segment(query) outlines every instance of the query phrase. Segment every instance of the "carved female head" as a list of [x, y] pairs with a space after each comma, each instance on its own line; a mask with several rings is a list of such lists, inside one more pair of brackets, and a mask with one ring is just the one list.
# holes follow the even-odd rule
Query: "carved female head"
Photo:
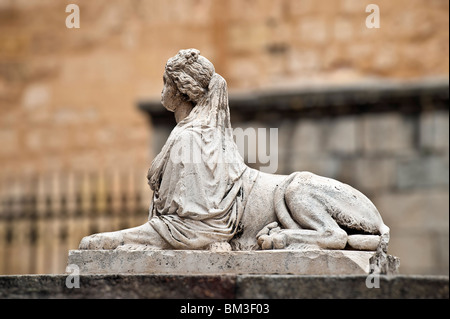
[[208, 90], [208, 86], [211, 79], [215, 72], [214, 66], [209, 60], [202, 56], [198, 50], [194, 49], [189, 49], [185, 50], [180, 50], [177, 55], [169, 59], [165, 67], [164, 80], [164, 88], [162, 94], [162, 104], [169, 110], [174, 111], [178, 103], [189, 101], [195, 106], [205, 95]]

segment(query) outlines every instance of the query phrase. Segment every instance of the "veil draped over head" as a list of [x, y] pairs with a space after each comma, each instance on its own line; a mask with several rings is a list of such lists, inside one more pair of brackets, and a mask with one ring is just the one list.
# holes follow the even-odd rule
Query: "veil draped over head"
[[244, 195], [247, 191], [242, 182], [241, 176], [247, 167], [239, 153], [233, 138], [229, 112], [227, 86], [226, 81], [216, 72], [210, 80], [207, 93], [197, 104], [186, 118], [179, 122], [170, 135], [162, 150], [153, 161], [148, 174], [149, 185], [154, 192], [152, 204], [150, 208], [149, 222], [158, 233], [175, 249], [200, 249], [211, 243], [230, 240], [236, 232], [244, 207]]

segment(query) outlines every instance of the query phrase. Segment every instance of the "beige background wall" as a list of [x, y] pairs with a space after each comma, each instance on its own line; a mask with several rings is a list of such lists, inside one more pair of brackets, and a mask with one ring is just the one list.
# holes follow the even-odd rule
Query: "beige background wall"
[[[409, 82], [448, 79], [449, 65], [449, 2], [444, 0], [378, 0], [374, 1], [356, 0], [238, 0], [220, 1], [198, 0], [148, 0], [134, 1], [112, 0], [33, 1], [21, 0], [0, 0], [0, 178], [25, 179], [30, 176], [69, 172], [81, 173], [104, 171], [136, 172], [142, 179], [137, 186], [145, 189], [145, 174], [154, 155], [151, 150], [152, 132], [145, 117], [137, 108], [137, 101], [157, 99], [162, 88], [162, 74], [165, 62], [181, 48], [196, 47], [215, 64], [217, 71], [227, 79], [231, 93], [270, 89], [320, 88], [326, 86], [395, 81]], [[406, 214], [413, 208], [417, 210], [418, 218], [428, 220], [423, 212], [435, 211], [436, 224], [447, 223], [447, 227], [433, 234], [448, 247], [448, 179], [436, 190], [407, 192], [399, 195], [386, 193], [375, 198], [383, 211], [394, 206]], [[364, 147], [375, 149], [368, 157], [348, 164], [346, 170], [370, 171], [377, 167], [388, 177], [392, 174], [401, 174], [390, 160], [377, 157], [377, 148], [389, 147], [394, 152], [403, 147], [390, 140], [391, 135], [377, 140], [377, 132], [391, 129], [395, 137], [404, 122], [400, 115], [368, 116], [361, 121], [375, 133], [361, 144], [347, 146], [351, 148]], [[448, 169], [448, 111], [420, 116], [420, 125], [444, 132], [437, 137], [426, 137], [441, 147], [437, 174]], [[448, 253], [439, 265], [427, 263], [434, 240], [422, 250], [407, 252], [404, 258], [411, 266], [406, 271], [414, 273], [448, 273]], [[387, 220], [404, 225], [406, 238], [392, 245], [400, 255], [415, 245], [417, 229], [409, 233], [408, 226], [387, 216]], [[366, 5], [374, 2], [380, 7], [381, 29], [366, 29]], [[67, 29], [65, 6], [70, 3], [79, 4], [81, 28]], [[364, 179], [355, 185], [371, 190], [388, 181], [378, 178], [374, 181]], [[350, 117], [337, 123], [339, 132], [361, 124]], [[325, 134], [329, 125], [313, 124], [313, 134]], [[300, 150], [305, 147], [319, 148], [310, 141], [288, 147]], [[289, 167], [295, 169], [309, 169], [306, 159]], [[311, 123], [306, 123], [295, 132], [300, 135], [308, 130]], [[400, 215], [401, 219], [411, 220], [409, 216]], [[300, 161], [296, 156], [291, 161]]]

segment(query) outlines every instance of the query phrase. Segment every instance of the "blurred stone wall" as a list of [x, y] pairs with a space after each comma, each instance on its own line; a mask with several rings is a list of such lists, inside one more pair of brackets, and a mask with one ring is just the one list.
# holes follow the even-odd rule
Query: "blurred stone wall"
[[[56, 1], [0, 0], [0, 176], [8, 179], [57, 172], [94, 173], [99, 171], [142, 172], [141, 188], [146, 188], [145, 174], [153, 157], [154, 131], [137, 107], [137, 102], [158, 99], [162, 86], [162, 78], [165, 62], [181, 48], [196, 47], [213, 62], [217, 71], [227, 79], [231, 94], [270, 90], [314, 90], [329, 86], [351, 86], [357, 84], [412, 82], [433, 79], [448, 81], [449, 61], [448, 1], [442, 0], [332, 0], [233, 0], [221, 1], [199, 0], [78, 0]], [[383, 212], [385, 206], [400, 205], [399, 211], [408, 212], [438, 226], [427, 231], [416, 225], [403, 224], [403, 237], [392, 243], [394, 251], [412, 251], [403, 257], [411, 266], [407, 272], [426, 273], [448, 273], [448, 256], [436, 251], [435, 242], [448, 242], [448, 212], [448, 181], [441, 176], [448, 173], [448, 134], [442, 133], [448, 126], [448, 112], [440, 110], [410, 117], [394, 112], [381, 115], [363, 114], [322, 120], [298, 119], [300, 125], [289, 124], [292, 130], [280, 127], [280, 139], [292, 134], [295, 138], [282, 152], [288, 153], [285, 170], [312, 170], [326, 175], [342, 177], [366, 190], [385, 187], [385, 192], [376, 198]], [[75, 3], [80, 7], [80, 29], [66, 29], [66, 4]], [[380, 29], [368, 29], [365, 24], [367, 16], [366, 5], [376, 3], [380, 9]], [[351, 158], [342, 165], [326, 164], [347, 155]], [[413, 251], [416, 241], [426, 243], [423, 250]], [[380, 172], [370, 179], [364, 175], [370, 170]], [[438, 266], [434, 260], [437, 254], [443, 260]], [[325, 149], [321, 144], [323, 136], [328, 136]], [[438, 215], [432, 218], [425, 217], [425, 212]], [[421, 134], [411, 126], [423, 128]], [[415, 215], [413, 209], [423, 213]]]
[[[349, 184], [362, 192], [374, 202], [385, 222], [391, 229], [390, 253], [399, 257], [401, 261], [400, 271], [404, 274], [448, 274], [449, 264], [449, 143], [448, 82], [434, 82], [425, 81], [412, 85], [386, 86], [382, 83], [368, 87], [356, 86], [317, 90], [313, 92], [295, 91], [282, 94], [278, 92], [262, 92], [230, 97], [231, 118], [235, 133], [236, 141], [246, 139], [246, 147], [240, 150], [248, 165], [270, 173], [289, 174], [295, 171], [308, 171]], [[161, 148], [173, 127], [172, 114], [161, 110], [157, 102], [140, 105], [151, 115], [156, 143], [155, 152]], [[270, 129], [277, 129], [277, 135], [273, 140], [270, 136]]]
[[286, 153], [280, 154], [281, 172], [287, 173], [298, 170], [307, 171], [337, 179], [353, 186], [361, 191], [371, 199], [380, 212], [385, 223], [391, 228], [390, 253], [399, 257], [401, 261], [400, 272], [404, 274], [448, 274], [449, 268], [449, 117], [448, 109], [426, 111], [415, 113], [391, 112], [345, 115], [334, 118], [324, 117], [320, 119], [308, 118], [280, 123], [280, 143], [285, 143]]
[[[440, 0], [427, 1], [423, 0], [379, 1], [381, 24], [379, 29], [366, 29], [366, 6], [374, 1], [348, 0], [324, 1], [300, 0], [240, 0], [220, 1], [198, 0], [141, 0], [137, 1], [97, 0], [50, 1], [0, 0], [0, 163], [3, 172], [35, 172], [62, 169], [78, 170], [135, 166], [146, 168], [152, 156], [146, 146], [150, 141], [147, 128], [135, 106], [137, 100], [158, 97], [162, 87], [161, 77], [166, 60], [181, 48], [196, 47], [215, 64], [217, 71], [226, 78], [232, 91], [271, 87], [276, 88], [320, 86], [326, 84], [354, 83], [374, 79], [408, 80], [426, 77], [448, 77], [448, 1]], [[65, 6], [70, 3], [78, 4], [80, 9], [80, 29], [67, 29]]]
[[293, 126], [281, 129], [280, 136], [285, 132], [293, 138], [287, 141], [289, 151], [285, 171], [306, 170], [321, 175], [337, 179], [353, 186], [360, 190], [371, 199], [380, 212], [385, 223], [391, 228], [390, 253], [400, 258], [400, 272], [404, 274], [448, 274], [449, 268], [449, 137], [449, 110], [437, 110], [411, 114], [392, 112], [343, 116], [336, 119], [298, 119]]

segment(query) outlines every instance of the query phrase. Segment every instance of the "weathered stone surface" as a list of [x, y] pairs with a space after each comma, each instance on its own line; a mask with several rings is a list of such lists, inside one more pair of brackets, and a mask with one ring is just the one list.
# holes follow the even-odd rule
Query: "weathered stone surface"
[[[259, 247], [263, 250], [281, 249], [298, 250], [343, 250], [347, 245], [347, 228], [357, 232], [380, 236], [378, 247], [364, 241], [355, 244], [360, 237], [354, 237], [351, 247], [361, 250], [387, 252], [390, 230], [373, 204], [365, 195], [347, 184], [305, 171], [301, 171], [286, 175], [269, 174], [247, 166], [240, 153], [231, 127], [227, 83], [223, 77], [216, 72], [213, 64], [196, 49], [186, 49], [181, 51], [167, 61], [163, 75], [164, 85], [161, 95], [161, 104], [169, 111], [173, 112], [177, 123], [160, 152], [153, 160], [147, 174], [148, 184], [154, 192], [147, 222], [140, 226], [113, 232], [105, 232], [83, 237], [78, 249], [89, 250], [113, 249], [125, 246], [132, 250], [202, 250], [217, 242], [228, 242], [234, 251], [252, 251]], [[322, 147], [320, 130], [310, 121], [304, 121], [294, 133], [294, 138], [301, 147], [293, 152], [316, 151]], [[328, 270], [328, 262], [316, 264], [305, 273], [312, 274], [328, 273], [340, 263], [332, 261]], [[375, 131], [385, 124], [384, 117], [368, 122], [369, 145], [373, 142], [371, 138], [379, 138]], [[268, 273], [292, 273], [289, 268], [278, 270], [276, 266], [270, 266]], [[258, 155], [264, 147], [261, 134], [258, 138]], [[398, 117], [396, 122], [388, 123], [388, 128], [394, 129], [402, 118]], [[323, 252], [318, 255], [328, 258], [335, 254]], [[249, 273], [267, 272], [256, 268]], [[188, 260], [196, 264], [204, 260]], [[270, 264], [275, 262], [269, 258], [265, 261]], [[249, 160], [256, 154], [249, 152]], [[339, 139], [345, 139], [345, 131]]]
[[364, 117], [362, 138], [363, 144], [363, 149], [365, 154], [370, 155], [411, 154], [413, 145], [413, 122], [407, 118], [394, 113], [386, 113], [388, 114], [376, 115], [368, 115]]
[[[199, 276], [191, 275], [187, 276], [175, 275], [80, 275], [80, 288], [66, 288], [67, 275], [40, 275], [0, 276], [0, 298], [60, 298], [76, 299], [80, 298], [101, 299], [107, 298], [158, 299], [278, 299], [357, 299], [376, 298], [395, 299], [418, 298], [449, 299], [449, 276], [379, 276], [378, 288], [368, 288], [366, 285], [367, 275], [333, 276], [274, 275], [237, 275], [231, 276], [217, 275]], [[172, 305], [166, 311], [177, 311]]]
[[32, 275], [10, 276], [0, 276], [0, 298], [96, 298], [100, 299], [119, 298], [141, 298], [164, 299], [168, 298], [175, 299], [196, 298], [200, 299], [211, 298], [223, 298], [227, 299], [235, 297], [234, 290], [236, 278], [229, 276], [182, 276], [160, 275], [120, 275], [81, 275], [79, 288], [67, 288], [66, 283], [67, 275]]
[[346, 117], [339, 118], [334, 121], [329, 121], [331, 122], [326, 124], [329, 130], [327, 136], [327, 141], [326, 146], [332, 154], [347, 155], [352, 155], [356, 153], [360, 148], [358, 136], [358, 124], [356, 116], [344, 116]]
[[430, 276], [380, 276], [378, 284], [379, 288], [368, 288], [366, 285], [367, 276], [238, 276], [236, 285], [238, 289], [237, 293], [240, 298], [271, 298], [276, 299], [280, 298], [287, 299], [313, 299], [317, 298], [324, 299], [328, 298], [333, 299], [386, 298], [448, 298], [448, 277]]
[[423, 112], [420, 116], [419, 123], [419, 143], [421, 148], [430, 152], [436, 151], [447, 152], [448, 154], [449, 136], [449, 117], [448, 110], [441, 110], [443, 111]]
[[429, 157], [417, 158], [399, 162], [397, 170], [397, 185], [399, 189], [423, 188], [439, 186], [445, 187], [449, 187], [449, 160], [441, 157], [433, 156], [427, 156]]
[[369, 259], [376, 253], [366, 251], [318, 250], [302, 251], [288, 250], [216, 252], [196, 250], [167, 250], [145, 251], [97, 250], [72, 250], [69, 252], [68, 265], [78, 265], [81, 274], [182, 274], [186, 275], [225, 274], [285, 274], [308, 275], [335, 275], [368, 274], [370, 270]]
[[[447, 105], [448, 85], [442, 87], [435, 82], [431, 81], [420, 85], [395, 89], [377, 85], [354, 91], [353, 94], [333, 93], [327, 90], [317, 91], [311, 95], [298, 93], [291, 96], [276, 99], [271, 91], [266, 94], [254, 92], [237, 97], [230, 96], [230, 106], [234, 127], [246, 127], [245, 119], [263, 118], [262, 127], [279, 126], [279, 174], [285, 174], [297, 170], [308, 171], [342, 181], [357, 188], [370, 198], [383, 216], [383, 220], [391, 229], [389, 253], [401, 258], [401, 274], [435, 274], [448, 275], [448, 174], [436, 175], [437, 168], [448, 161], [448, 108], [441, 110], [441, 106]], [[386, 113], [394, 116], [395, 120], [387, 122], [397, 123], [397, 136], [408, 136], [412, 124], [414, 143], [405, 145], [398, 151], [381, 150], [381, 146], [376, 144], [369, 154], [363, 143], [370, 115], [378, 116]], [[299, 137], [300, 126], [312, 118], [315, 124], [323, 129], [321, 143], [325, 146], [313, 152], [307, 146], [303, 147], [294, 136], [295, 131]], [[355, 153], [346, 152], [347, 141], [342, 141], [342, 147], [329, 140], [337, 140], [340, 128], [339, 121], [342, 117], [355, 119], [356, 139], [357, 148]], [[345, 105], [359, 106], [335, 118], [328, 124], [327, 114], [334, 114], [323, 105], [338, 105], [333, 103], [342, 99]], [[162, 113], [159, 102], [142, 104], [142, 108], [157, 116]], [[407, 176], [407, 172], [420, 172], [423, 179]], [[375, 105], [368, 102], [375, 96], [379, 97]], [[308, 110], [322, 110], [320, 114], [308, 113]], [[440, 103], [435, 102], [438, 96], [444, 98]], [[296, 149], [304, 149], [304, 153], [295, 153]], [[273, 122], [280, 115], [283, 121]], [[396, 138], [409, 143], [410, 139]], [[420, 159], [430, 163], [419, 164]], [[420, 103], [421, 100], [428, 101], [425, 105]], [[423, 176], [427, 171], [433, 175]], [[381, 137], [377, 143], [384, 143]], [[385, 100], [388, 95], [393, 99]], [[354, 99], [348, 100], [349, 95]], [[399, 96], [406, 97], [399, 100]], [[290, 110], [288, 106], [297, 112]]]

